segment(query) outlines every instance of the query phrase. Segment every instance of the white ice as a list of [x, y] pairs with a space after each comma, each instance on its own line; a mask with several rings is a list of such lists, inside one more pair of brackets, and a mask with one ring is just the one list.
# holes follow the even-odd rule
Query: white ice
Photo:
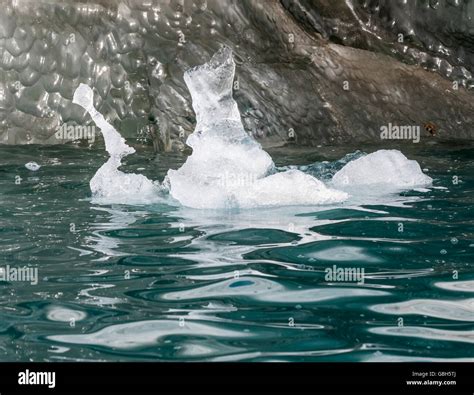
[[36, 171], [40, 169], [42, 167], [39, 164], [33, 161], [26, 163], [25, 166], [28, 170], [32, 171]]
[[110, 159], [99, 169], [91, 180], [90, 185], [94, 199], [107, 203], [152, 203], [160, 199], [160, 192], [167, 190], [172, 198], [187, 207], [201, 209], [242, 208], [332, 204], [346, 201], [351, 193], [354, 199], [365, 199], [367, 190], [378, 195], [405, 189], [415, 189], [431, 185], [432, 179], [424, 174], [416, 161], [408, 159], [398, 150], [381, 150], [349, 162], [333, 176], [327, 185], [313, 176], [296, 169], [278, 171], [271, 158], [252, 137], [244, 131], [237, 104], [231, 95], [235, 69], [231, 50], [223, 46], [208, 63], [191, 69], [183, 76], [190, 92], [197, 121], [195, 131], [188, 137], [187, 144], [194, 150], [179, 170], [169, 170], [162, 186], [142, 175], [122, 173], [119, 169], [123, 157], [135, 152], [93, 106], [93, 92], [87, 85], [81, 84], [75, 92], [73, 102], [85, 108], [102, 132]]
[[99, 169], [90, 181], [90, 186], [93, 198], [104, 203], [117, 203], [130, 204], [157, 200], [159, 191], [159, 186], [143, 175], [124, 173], [118, 169], [121, 164], [121, 159], [126, 156], [135, 152], [134, 148], [127, 145], [125, 140], [115, 128], [107, 122], [103, 116], [94, 108], [93, 101], [93, 90], [87, 85], [81, 83], [74, 93], [73, 103], [77, 104], [84, 108], [90, 115], [92, 119], [101, 130], [105, 143], [106, 149], [110, 156], [109, 160]]
[[392, 190], [411, 189], [430, 186], [433, 180], [422, 172], [419, 164], [414, 160], [410, 160], [398, 150], [380, 150], [352, 161], [347, 164], [332, 177], [332, 186], [344, 189], [348, 187], [362, 186], [376, 188], [380, 191]]
[[272, 159], [253, 138], [246, 133], [243, 127], [237, 105], [232, 96], [232, 90], [235, 68], [231, 50], [224, 46], [213, 57], [210, 62], [187, 71], [184, 78], [192, 97], [193, 106], [197, 119], [197, 124], [194, 132], [186, 142], [194, 151], [179, 170], [168, 170], [167, 181], [171, 195], [185, 206], [202, 209], [234, 207], [245, 208], [268, 206], [297, 205], [309, 205], [341, 202], [349, 196], [345, 193], [331, 189], [315, 178], [298, 170], [292, 170], [277, 174]]

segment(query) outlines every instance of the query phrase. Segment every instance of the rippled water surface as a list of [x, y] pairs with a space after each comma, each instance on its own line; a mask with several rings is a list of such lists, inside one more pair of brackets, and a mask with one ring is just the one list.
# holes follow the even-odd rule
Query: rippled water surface
[[[97, 205], [90, 201], [89, 180], [107, 157], [102, 150], [72, 147], [0, 147], [1, 268], [30, 266], [39, 268], [39, 284], [0, 280], [0, 345], [2, 360], [71, 361], [133, 360], [282, 361], [472, 360], [474, 356], [474, 214], [474, 183], [473, 146], [407, 146], [399, 148], [411, 159], [416, 159], [434, 181], [434, 188], [374, 198], [368, 188], [365, 198], [334, 206], [293, 207], [232, 211], [191, 210], [175, 205]], [[321, 148], [311, 151], [276, 149], [271, 153], [278, 166], [299, 165], [336, 160], [358, 149], [370, 153], [375, 147]], [[168, 154], [155, 158], [151, 151], [140, 149], [121, 169], [141, 173], [160, 182], [169, 168], [178, 168], [186, 158], [182, 154]], [[365, 283], [325, 281], [325, 269], [334, 265], [341, 268], [365, 268]], [[322, 177], [331, 164], [316, 164], [307, 168]], [[28, 171], [23, 164], [33, 160], [43, 166], [36, 172]]]

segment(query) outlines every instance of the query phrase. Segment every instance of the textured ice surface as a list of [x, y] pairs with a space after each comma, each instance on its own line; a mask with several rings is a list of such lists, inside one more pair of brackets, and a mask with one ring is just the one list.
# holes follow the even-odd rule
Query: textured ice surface
[[[474, 58], [474, 1], [447, 0], [399, 1], [387, 0], [367, 1], [287, 0], [263, 2], [259, 0], [238, 1], [198, 0], [175, 1], [167, 0], [2, 0], [0, 10], [0, 144], [65, 143], [54, 135], [60, 123], [84, 125], [88, 118], [86, 112], [72, 104], [73, 93], [81, 82], [93, 87], [95, 108], [116, 126], [121, 120], [124, 136], [136, 138], [137, 130], [152, 137], [157, 149], [180, 149], [184, 144], [183, 133], [187, 136], [194, 129], [194, 117], [188, 92], [181, 77], [185, 69], [208, 60], [222, 42], [231, 47], [239, 64], [238, 77], [239, 87], [235, 93], [245, 129], [251, 131], [256, 139], [268, 146], [287, 142], [289, 129], [295, 130], [295, 143], [305, 146], [352, 141], [380, 141], [380, 126], [388, 123], [422, 125], [432, 121], [439, 129], [436, 138], [423, 132], [420, 140], [474, 138], [473, 86]], [[350, 90], [341, 90], [343, 81], [350, 81]], [[453, 89], [452, 81], [459, 82], [461, 89]], [[400, 33], [405, 36], [403, 44], [398, 41]]]
[[412, 188], [431, 185], [432, 179], [423, 173], [418, 163], [414, 160], [408, 160], [399, 150], [380, 150], [352, 161], [347, 164], [335, 174], [332, 180], [332, 184], [336, 187], [366, 186], [375, 185], [396, 189]]
[[159, 187], [143, 175], [124, 173], [118, 169], [121, 164], [121, 159], [126, 156], [136, 151], [133, 148], [127, 145], [124, 139], [117, 130], [112, 127], [98, 111], [94, 108], [93, 101], [93, 92], [91, 88], [84, 84], [80, 84], [74, 93], [73, 102], [83, 107], [90, 115], [96, 125], [100, 128], [104, 138], [106, 149], [110, 156], [109, 160], [99, 169], [90, 181], [90, 187], [92, 192], [93, 198], [105, 203], [137, 203], [141, 202], [148, 203], [158, 198]]
[[185, 206], [196, 208], [253, 207], [266, 206], [318, 204], [338, 202], [347, 199], [346, 193], [329, 189], [319, 180], [298, 170], [292, 170], [276, 174], [272, 159], [253, 138], [246, 133], [241, 122], [237, 105], [232, 96], [232, 85], [234, 78], [235, 65], [230, 48], [223, 47], [213, 57], [210, 62], [187, 71], [184, 79], [191, 93], [193, 106], [197, 117], [197, 124], [194, 132], [186, 142], [194, 151], [179, 170], [169, 170], [167, 182], [172, 196]]

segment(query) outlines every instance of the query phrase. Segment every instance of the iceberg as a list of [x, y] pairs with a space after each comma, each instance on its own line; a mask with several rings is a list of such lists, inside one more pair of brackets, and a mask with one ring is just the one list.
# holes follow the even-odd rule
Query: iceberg
[[74, 93], [73, 103], [77, 104], [84, 108], [89, 114], [94, 122], [101, 130], [105, 143], [106, 149], [110, 156], [109, 160], [103, 165], [98, 170], [90, 181], [90, 186], [93, 198], [104, 203], [120, 203], [125, 204], [142, 203], [148, 203], [157, 199], [160, 189], [159, 185], [142, 175], [125, 173], [119, 170], [122, 158], [135, 152], [134, 148], [127, 145], [124, 139], [116, 129], [105, 120], [104, 116], [95, 109], [93, 103], [93, 90], [87, 85], [81, 83]]
[[191, 69], [185, 73], [184, 79], [191, 94], [193, 108], [196, 114], [197, 122], [194, 132], [189, 136], [186, 143], [194, 150], [179, 170], [169, 170], [165, 182], [169, 189], [171, 196], [187, 207], [203, 209], [236, 208], [249, 208], [267, 206], [326, 204], [344, 201], [348, 198], [347, 193], [328, 188], [325, 184], [314, 177], [296, 169], [278, 173], [271, 158], [253, 138], [246, 133], [242, 124], [237, 104], [232, 96], [232, 86], [234, 78], [235, 66], [231, 49], [223, 46], [209, 62]]
[[433, 180], [422, 172], [419, 164], [414, 160], [410, 160], [398, 150], [379, 150], [375, 152], [354, 160], [348, 163], [333, 176], [332, 181], [332, 185], [338, 188], [342, 188], [356, 186], [371, 186], [378, 185], [379, 188], [396, 190], [405, 189], [412, 189], [418, 187], [430, 186]]

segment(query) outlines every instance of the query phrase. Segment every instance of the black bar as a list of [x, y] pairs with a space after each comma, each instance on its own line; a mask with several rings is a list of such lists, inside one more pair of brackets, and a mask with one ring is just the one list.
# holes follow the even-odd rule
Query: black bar
[[[474, 394], [473, 363], [151, 363], [143, 363], [0, 363], [0, 395], [21, 394], [121, 393], [140, 394], [218, 393], [223, 394], [237, 392], [244, 394], [251, 393], [286, 392], [290, 394], [374, 393], [383, 394]], [[19, 385], [19, 372], [55, 372], [55, 388], [48, 388], [48, 384], [38, 385]], [[425, 384], [407, 385], [407, 381], [420, 381]], [[440, 385], [429, 384], [427, 380], [444, 382]], [[445, 381], [456, 382], [448, 385]], [[428, 376], [422, 377], [425, 372]]]

